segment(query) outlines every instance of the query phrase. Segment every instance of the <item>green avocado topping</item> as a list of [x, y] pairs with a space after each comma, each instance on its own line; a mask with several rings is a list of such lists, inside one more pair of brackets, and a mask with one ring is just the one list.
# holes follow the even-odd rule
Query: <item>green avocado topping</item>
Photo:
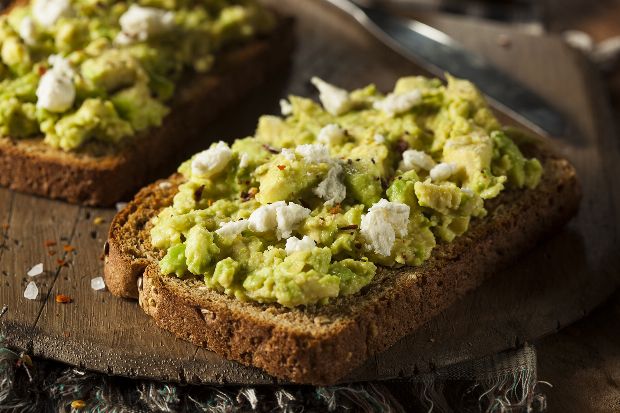
[[179, 166], [185, 181], [179, 187], [172, 204], [152, 220], [151, 245], [166, 252], [160, 263], [161, 272], [182, 277], [201, 277], [207, 287], [242, 299], [291, 307], [326, 303], [330, 298], [358, 293], [376, 274], [377, 266], [418, 266], [428, 259], [437, 242], [449, 242], [466, 231], [472, 219], [485, 217], [484, 200], [493, 198], [506, 189], [535, 188], [543, 170], [538, 159], [527, 159], [493, 115], [478, 90], [470, 82], [449, 77], [446, 86], [436, 79], [409, 77], [398, 80], [394, 91], [385, 97], [373, 85], [349, 93], [315, 78], [322, 104], [293, 95], [281, 103], [285, 117], [262, 116], [254, 136], [236, 140], [231, 146], [220, 141]]
[[142, 130], [159, 126], [169, 111], [168, 104], [183, 73], [208, 73], [219, 50], [234, 44], [245, 42], [272, 29], [275, 21], [273, 15], [255, 0], [33, 0], [26, 6], [16, 6], [9, 14], [0, 16], [0, 135], [17, 139], [44, 136], [45, 143], [66, 151], [76, 150], [91, 140], [113, 145], [125, 142]]

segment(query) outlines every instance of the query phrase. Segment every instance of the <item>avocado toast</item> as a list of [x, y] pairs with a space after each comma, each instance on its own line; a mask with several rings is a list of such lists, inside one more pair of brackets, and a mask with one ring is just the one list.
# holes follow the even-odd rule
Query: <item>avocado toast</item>
[[18, 2], [1, 18], [0, 41], [3, 50], [0, 116], [0, 184], [19, 191], [91, 205], [110, 205], [161, 174], [179, 155], [185, 156], [191, 142], [200, 138], [203, 130], [218, 114], [261, 83], [289, 58], [293, 43], [292, 22], [250, 1], [222, 1], [206, 5], [193, 1], [169, 3], [150, 2], [146, 8], [133, 1], [92, 3], [87, 1], [41, 1], [32, 3]]
[[323, 105], [295, 96], [281, 103], [285, 118], [262, 117], [254, 137], [238, 140], [231, 147], [220, 141], [183, 164], [176, 175], [143, 189], [112, 223], [106, 255], [105, 274], [108, 287], [115, 295], [138, 298], [142, 307], [162, 327], [191, 342], [206, 347], [230, 359], [261, 368], [278, 377], [300, 383], [333, 384], [375, 353], [382, 351], [441, 311], [570, 218], [576, 212], [580, 196], [574, 168], [537, 142], [501, 127], [476, 89], [469, 82], [450, 78], [446, 86], [434, 79], [415, 77], [400, 79], [392, 93], [384, 96], [371, 86], [350, 93], [314, 78]]

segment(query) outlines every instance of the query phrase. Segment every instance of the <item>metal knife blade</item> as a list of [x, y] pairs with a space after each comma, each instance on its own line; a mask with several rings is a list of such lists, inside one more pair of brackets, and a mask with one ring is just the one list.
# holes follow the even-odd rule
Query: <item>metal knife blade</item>
[[367, 7], [348, 0], [325, 0], [353, 17], [368, 30], [386, 44], [399, 53], [410, 59], [435, 75], [443, 78], [445, 72], [457, 77], [470, 80], [501, 109], [536, 131], [555, 137], [561, 137], [567, 132], [569, 124], [564, 116], [537, 94], [478, 55], [467, 50], [447, 34], [415, 20], [404, 19], [391, 15], [377, 7]]

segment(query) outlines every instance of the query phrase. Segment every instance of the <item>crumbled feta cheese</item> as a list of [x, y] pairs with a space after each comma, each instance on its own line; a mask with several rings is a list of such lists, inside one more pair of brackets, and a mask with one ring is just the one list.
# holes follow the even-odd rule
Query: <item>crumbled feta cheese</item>
[[562, 37], [565, 42], [570, 46], [586, 53], [590, 53], [594, 47], [594, 43], [592, 37], [588, 34], [582, 31], [576, 30], [567, 30], [562, 33]]
[[115, 209], [119, 212], [127, 206], [129, 204], [126, 202], [117, 202], [115, 205]]
[[27, 272], [28, 277], [29, 276], [37, 276], [43, 273], [43, 263], [39, 263], [35, 265]]
[[446, 163], [442, 162], [442, 163], [438, 164], [431, 169], [429, 174], [432, 181], [443, 181], [449, 179], [458, 169], [456, 165], [450, 163]]
[[348, 92], [345, 90], [328, 83], [317, 77], [313, 77], [311, 80], [312, 84], [319, 90], [319, 98], [323, 106], [327, 112], [335, 116], [342, 115], [350, 109], [352, 105]]
[[416, 89], [406, 93], [398, 94], [391, 93], [382, 100], [374, 103], [373, 106], [375, 109], [380, 110], [390, 116], [394, 116], [410, 110], [414, 106], [418, 104], [422, 101], [422, 93]]
[[37, 22], [44, 27], [48, 28], [55, 24], [58, 19], [69, 16], [71, 13], [71, 7], [70, 0], [36, 0], [32, 7], [32, 15]]
[[37, 100], [37, 107], [43, 108], [51, 112], [62, 113], [72, 107], [76, 94], [76, 89], [73, 80], [74, 71], [68, 61], [60, 56], [53, 55], [49, 57], [49, 61], [52, 66], [40, 79], [36, 92]]
[[99, 276], [99, 277], [92, 278], [90, 282], [91, 288], [96, 291], [102, 290], [106, 288], [106, 285], [104, 280], [103, 277]]
[[328, 149], [325, 145], [321, 144], [304, 144], [296, 147], [295, 151], [304, 158], [305, 161], [309, 163], [322, 163], [331, 161], [331, 157]]
[[249, 225], [249, 229], [255, 232], [265, 232], [275, 230], [278, 238], [288, 238], [296, 227], [310, 215], [310, 210], [292, 202], [287, 203], [284, 201], [279, 201], [272, 204], [261, 206], [253, 212], [248, 219]]
[[384, 136], [380, 134], [375, 134], [373, 138], [374, 142], [380, 144], [386, 143], [385, 142], [386, 140], [385, 136]]
[[164, 190], [168, 189], [172, 187], [172, 184], [168, 181], [163, 181], [158, 184], [158, 185], [160, 189]]
[[402, 157], [403, 158], [399, 168], [404, 171], [408, 171], [413, 169], [417, 171], [423, 169], [429, 171], [433, 168], [436, 164], [432, 157], [426, 153], [422, 151], [410, 149], [403, 152]]
[[34, 281], [30, 281], [27, 285], [23, 295], [27, 299], [32, 300], [36, 300], [39, 294], [39, 290], [35, 282]]
[[375, 203], [361, 219], [360, 231], [362, 235], [366, 240], [370, 249], [383, 256], [390, 256], [396, 237], [396, 236], [403, 237], [407, 235], [408, 231], [408, 224], [410, 208], [408, 205], [381, 199], [379, 202]]
[[31, 46], [36, 44], [36, 27], [31, 17], [27, 16], [22, 19], [19, 25], [18, 31], [21, 38], [27, 45]]
[[343, 169], [340, 164], [336, 163], [329, 170], [326, 177], [313, 191], [314, 194], [325, 200], [325, 205], [330, 206], [343, 201], [346, 196], [346, 187], [339, 178]]
[[307, 236], [303, 236], [302, 240], [293, 236], [288, 238], [286, 242], [285, 249], [287, 256], [295, 252], [302, 252], [309, 251], [316, 247], [316, 243], [311, 237]]
[[280, 107], [281, 113], [284, 116], [288, 116], [292, 114], [293, 110], [293, 108], [291, 104], [288, 100], [284, 99], [280, 99], [279, 103]]
[[239, 159], [239, 165], [238, 163], [239, 168], [245, 168], [248, 166], [249, 162], [249, 157], [246, 153], [242, 153]]
[[132, 4], [126, 12], [120, 17], [119, 22], [122, 30], [115, 42], [122, 44], [130, 43], [133, 41], [144, 41], [151, 37], [165, 32], [171, 29], [174, 23], [174, 13], [172, 12], [157, 8], [140, 6], [136, 4]]
[[289, 202], [288, 205], [284, 205], [280, 204], [275, 207], [277, 224], [277, 234], [278, 238], [288, 238], [296, 227], [309, 216], [311, 210], [293, 202]]
[[248, 219], [249, 229], [255, 232], [261, 232], [259, 233], [270, 231], [275, 229], [277, 225], [276, 216], [275, 206], [284, 204], [285, 206], [285, 201], [278, 201], [278, 202], [271, 204], [261, 206], [254, 211], [252, 213]]
[[215, 231], [220, 237], [228, 239], [233, 239], [239, 235], [248, 228], [249, 224], [249, 220], [243, 218], [242, 220], [226, 222], [220, 224], [220, 228]]
[[281, 151], [281, 153], [284, 157], [284, 158], [288, 160], [293, 161], [296, 159], [295, 152], [292, 150], [287, 148], [283, 148]]
[[339, 126], [335, 124], [328, 124], [320, 130], [317, 138], [318, 142], [322, 143], [326, 145], [337, 145], [343, 142], [346, 137], [345, 131]]
[[224, 142], [220, 141], [215, 145], [208, 149], [197, 154], [193, 160], [191, 166], [192, 175], [203, 177], [210, 177], [222, 171], [228, 164], [232, 157], [232, 152], [229, 146]]

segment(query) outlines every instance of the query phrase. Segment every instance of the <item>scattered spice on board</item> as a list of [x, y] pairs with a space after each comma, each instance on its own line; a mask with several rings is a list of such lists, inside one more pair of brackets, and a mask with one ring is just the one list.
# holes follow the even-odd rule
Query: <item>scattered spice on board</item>
[[58, 266], [62, 267], [67, 265], [67, 263], [64, 259], [60, 259], [60, 258], [56, 260]]
[[100, 225], [104, 223], [105, 221], [103, 217], [98, 216], [93, 219], [94, 226], [95, 225]]
[[62, 294], [58, 294], [57, 296], [56, 294], [55, 301], [58, 303], [66, 304], [72, 302], [72, 298], [66, 295]]
[[64, 251], [68, 253], [74, 251], [75, 249], [76, 248], [71, 245], [64, 245], [63, 248]]
[[44, 242], [44, 246], [48, 248], [51, 247], [56, 246], [57, 244], [57, 242], [52, 240], [45, 240]]

